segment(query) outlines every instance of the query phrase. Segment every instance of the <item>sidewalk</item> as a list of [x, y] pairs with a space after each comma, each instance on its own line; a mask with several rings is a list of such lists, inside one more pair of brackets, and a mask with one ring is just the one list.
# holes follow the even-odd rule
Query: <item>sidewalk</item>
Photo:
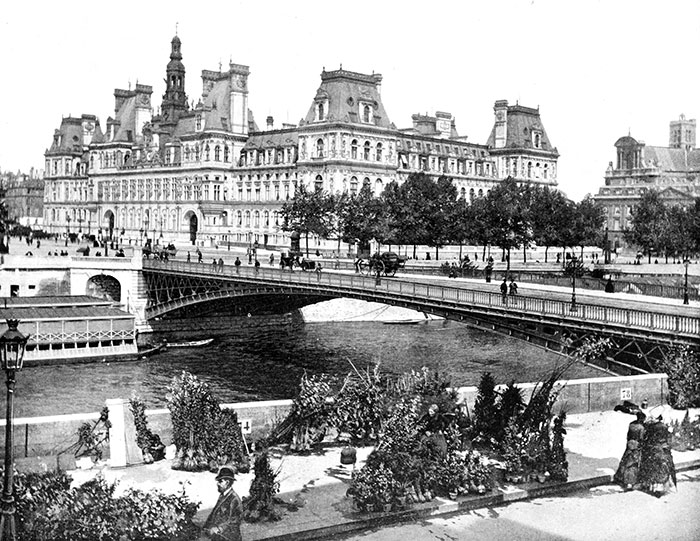
[[[612, 411], [571, 415], [567, 418], [565, 442], [569, 467], [569, 480], [565, 483], [531, 483], [519, 485], [505, 485], [484, 496], [462, 496], [456, 501], [441, 498], [400, 511], [364, 514], [357, 512], [351, 499], [345, 496], [350, 481], [351, 469], [340, 465], [340, 447], [325, 448], [322, 453], [305, 456], [290, 455], [271, 459], [273, 469], [279, 468], [280, 499], [299, 508], [295, 511], [284, 510], [281, 520], [276, 522], [244, 523], [242, 527], [243, 540], [272, 541], [330, 538], [335, 535], [372, 528], [391, 523], [462, 512], [473, 509], [497, 506], [513, 501], [553, 495], [609, 484], [625, 447], [627, 427], [634, 416]], [[100, 469], [69, 471], [77, 484], [81, 484], [101, 471], [107, 480], [120, 482], [117, 490], [133, 487], [148, 490], [158, 489], [164, 492], [178, 492], [183, 485], [190, 498], [201, 503], [197, 519], [202, 522], [214, 506], [217, 496], [214, 474], [172, 471], [170, 459], [156, 463], [119, 469], [104, 467]], [[700, 450], [673, 453], [677, 470], [700, 468]], [[662, 414], [665, 421], [682, 419], [686, 411], [675, 411], [666, 406], [653, 409], [652, 416]], [[241, 497], [246, 496], [253, 476], [252, 472], [237, 476], [235, 489]], [[372, 448], [360, 448], [358, 452], [357, 468], [362, 466]], [[691, 418], [699, 414], [700, 410], [691, 410]]]

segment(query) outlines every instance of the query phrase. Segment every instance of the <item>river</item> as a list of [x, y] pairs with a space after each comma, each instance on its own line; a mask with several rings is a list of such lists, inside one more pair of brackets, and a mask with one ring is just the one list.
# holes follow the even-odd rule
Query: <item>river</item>
[[[208, 346], [197, 348], [172, 348], [143, 361], [63, 365], [26, 368], [17, 374], [15, 417], [51, 415], [100, 411], [108, 398], [128, 398], [135, 394], [145, 401], [148, 408], [166, 407], [167, 389], [174, 377], [187, 370], [210, 385], [215, 396], [222, 402], [231, 402], [293, 398], [304, 370], [310, 374], [326, 373], [342, 377], [355, 367], [362, 370], [379, 362], [383, 371], [396, 374], [426, 366], [450, 375], [453, 386], [476, 385], [484, 372], [490, 371], [498, 383], [538, 381], [554, 367], [567, 361], [562, 356], [541, 349], [519, 340], [490, 333], [453, 322], [435, 320], [413, 325], [391, 325], [378, 322], [307, 323], [289, 316], [198, 319], [193, 325], [199, 328], [194, 333], [154, 334], [147, 338], [156, 343], [164, 338], [172, 342], [212, 336], [216, 340]], [[566, 378], [601, 376], [601, 372], [577, 363], [568, 370]]]

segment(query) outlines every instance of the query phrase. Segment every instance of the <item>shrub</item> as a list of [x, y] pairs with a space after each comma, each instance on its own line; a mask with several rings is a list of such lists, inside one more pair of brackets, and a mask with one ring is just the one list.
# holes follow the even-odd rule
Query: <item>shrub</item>
[[275, 472], [271, 467], [268, 452], [265, 450], [258, 455], [255, 461], [254, 470], [255, 476], [251, 484], [249, 497], [244, 499], [244, 516], [246, 520], [253, 522], [263, 519], [272, 520], [279, 520], [279, 516], [275, 511], [273, 501], [275, 494], [279, 492], [280, 485], [277, 478], [279, 471]]
[[81, 424], [77, 431], [78, 440], [75, 453], [75, 457], [90, 456], [94, 461], [101, 460], [103, 454], [103, 447], [108, 443], [111, 424], [108, 418], [108, 408], [104, 407], [101, 411], [99, 419], [94, 424], [86, 423]]
[[474, 427], [476, 435], [488, 441], [498, 437], [499, 427], [499, 420], [498, 410], [496, 402], [497, 398], [497, 394], [495, 390], [495, 381], [488, 371], [481, 376], [474, 407]]
[[116, 484], [109, 484], [100, 476], [75, 488], [70, 488], [71, 478], [64, 473], [47, 472], [43, 473], [18, 474], [15, 479], [15, 493], [17, 505], [17, 537], [23, 541], [49, 540], [62, 541], [124, 540], [145, 541], [191, 539], [196, 529], [191, 521], [199, 505], [191, 502], [183, 492], [176, 494], [164, 494], [159, 491], [147, 492], [130, 488], [121, 496], [114, 498]]
[[524, 408], [524, 404], [521, 391], [516, 385], [513, 379], [502, 392], [498, 404], [498, 417], [497, 440], [502, 440], [507, 426], [510, 421], [517, 418]]
[[145, 413], [145, 403], [140, 398], [133, 396], [129, 401], [129, 406], [134, 418], [134, 422], [136, 430], [136, 442], [138, 446], [142, 451], [145, 463], [161, 460], [165, 457], [164, 446], [159, 436], [155, 434], [150, 430]]
[[403, 492], [403, 488], [400, 483], [396, 480], [392, 471], [382, 463], [374, 465], [367, 465], [360, 470], [353, 472], [351, 492], [355, 502], [360, 511], [379, 511], [384, 510], [386, 506], [393, 504]]
[[168, 407], [171, 413], [173, 429], [173, 440], [177, 450], [176, 459], [173, 463], [173, 469], [183, 469], [189, 471], [216, 470], [217, 466], [232, 464], [238, 471], [248, 471], [249, 465], [241, 431], [235, 412], [222, 410], [207, 384], [199, 381], [194, 375], [184, 372], [179, 378], [174, 378], [167, 397]]
[[294, 400], [288, 423], [292, 437], [292, 444], [291, 449], [295, 451], [307, 451], [314, 445], [322, 441], [328, 425], [332, 410], [332, 393], [331, 380], [326, 374], [308, 376], [304, 373], [301, 379], [299, 392]]
[[668, 374], [669, 402], [672, 407], [678, 409], [684, 409], [692, 407], [700, 407], [700, 356], [698, 352], [687, 346], [681, 346], [673, 349], [669, 357], [657, 364], [657, 369]]
[[386, 387], [383, 382], [377, 364], [371, 373], [368, 369], [366, 374], [348, 374], [335, 400], [333, 409], [329, 419], [330, 423], [341, 433], [347, 433], [353, 446], [376, 440], [381, 427], [384, 416], [384, 406], [386, 395]]

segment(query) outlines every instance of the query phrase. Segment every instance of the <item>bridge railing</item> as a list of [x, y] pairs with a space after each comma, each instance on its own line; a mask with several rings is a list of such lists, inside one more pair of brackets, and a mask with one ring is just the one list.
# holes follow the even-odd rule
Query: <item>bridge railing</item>
[[666, 333], [695, 338], [700, 335], [700, 318], [677, 314], [661, 313], [645, 310], [581, 303], [577, 303], [575, 312], [570, 301], [520, 295], [503, 297], [500, 293], [443, 285], [408, 281], [397, 278], [376, 278], [361, 275], [329, 272], [298, 271], [292, 272], [275, 268], [242, 266], [238, 268], [228, 265], [221, 267], [199, 263], [144, 261], [144, 270], [157, 270], [204, 277], [231, 277], [265, 285], [302, 287], [315, 292], [326, 290], [330, 293], [349, 292], [369, 294], [376, 298], [387, 297], [404, 299], [409, 302], [419, 300], [442, 306], [458, 307], [468, 305], [543, 316], [621, 326], [632, 329]]

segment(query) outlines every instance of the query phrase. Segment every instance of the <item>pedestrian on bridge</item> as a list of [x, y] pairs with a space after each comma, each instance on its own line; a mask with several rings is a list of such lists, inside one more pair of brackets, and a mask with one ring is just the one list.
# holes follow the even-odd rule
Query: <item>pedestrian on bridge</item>
[[274, 253], [270, 253], [269, 260], [269, 264], [271, 267], [274, 266], [275, 257], [274, 259]]
[[509, 285], [509, 295], [511, 296], [515, 296], [517, 295], [518, 287], [514, 280], [514, 278], [511, 278], [511, 281]]
[[237, 275], [239, 273], [239, 269], [241, 265], [241, 261], [239, 257], [237, 256], [235, 261], [234, 264], [236, 271]]
[[508, 285], [507, 284], [506, 278], [504, 277], [503, 281], [500, 286], [500, 290], [502, 295], [502, 300], [503, 304], [506, 304], [507, 302]]
[[202, 263], [203, 261], [203, 256], [198, 247], [197, 249], [198, 263]]
[[191, 262], [191, 255], [189, 251], [187, 253], [187, 258], [186, 260], [188, 263]]
[[213, 268], [213, 270], [216, 274], [218, 271], [218, 264], [216, 258], [213, 258], [212, 264]]
[[256, 257], [254, 264], [255, 271], [256, 273], [258, 272], [260, 267], [260, 263], [258, 259]]
[[223, 273], [224, 262], [222, 258], [219, 258], [218, 262], [219, 272], [222, 273]]

